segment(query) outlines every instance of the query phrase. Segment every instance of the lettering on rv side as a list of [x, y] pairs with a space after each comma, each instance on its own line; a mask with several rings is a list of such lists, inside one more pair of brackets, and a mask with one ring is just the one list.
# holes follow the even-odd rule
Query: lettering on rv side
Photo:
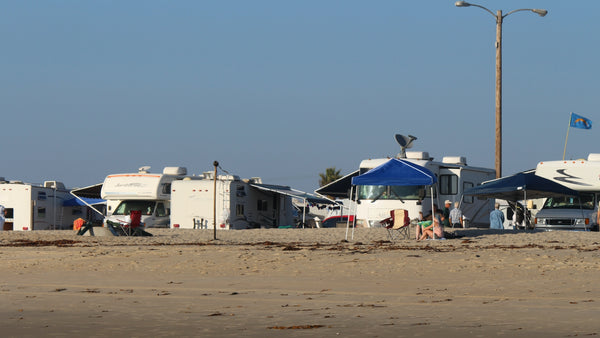
[[588, 184], [577, 181], [571, 180], [574, 179], [581, 180], [581, 178], [565, 173], [566, 169], [559, 169], [555, 171], [562, 176], [554, 177], [553, 178], [553, 179], [561, 182], [584, 186], [590, 186], [590, 184]]
[[138, 183], [118, 183], [113, 186], [118, 187], [142, 187], [146, 186], [146, 184]]

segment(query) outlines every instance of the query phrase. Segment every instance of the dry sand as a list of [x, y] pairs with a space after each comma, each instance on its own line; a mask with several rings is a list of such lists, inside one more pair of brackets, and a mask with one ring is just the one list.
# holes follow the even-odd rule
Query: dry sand
[[599, 335], [600, 331], [600, 232], [497, 232], [481, 230], [456, 230], [463, 238], [431, 241], [403, 240], [389, 243], [384, 229], [357, 229], [353, 240], [344, 243], [345, 229], [287, 229], [232, 231], [219, 231], [214, 242], [212, 230], [151, 229], [154, 237], [78, 237], [69, 231], [0, 232], [0, 291], [2, 336], [320, 336], [371, 337], [435, 336], [452, 337], [474, 336], [563, 337]]

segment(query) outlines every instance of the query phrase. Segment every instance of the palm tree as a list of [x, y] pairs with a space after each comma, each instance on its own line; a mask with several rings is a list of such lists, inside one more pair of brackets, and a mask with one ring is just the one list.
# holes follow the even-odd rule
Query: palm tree
[[325, 170], [325, 173], [320, 173], [319, 176], [320, 177], [319, 184], [320, 187], [324, 186], [342, 177], [339, 170], [334, 167], [330, 167]]

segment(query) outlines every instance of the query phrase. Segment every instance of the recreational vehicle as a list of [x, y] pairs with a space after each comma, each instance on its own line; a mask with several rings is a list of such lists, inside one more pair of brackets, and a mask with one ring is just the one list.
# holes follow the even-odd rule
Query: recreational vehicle
[[[434, 203], [441, 208], [446, 200], [461, 202], [460, 207], [469, 227], [484, 227], [489, 226], [489, 213], [493, 208], [493, 200], [483, 200], [468, 196], [463, 196], [463, 191], [476, 185], [495, 177], [495, 170], [486, 168], [468, 166], [465, 157], [450, 156], [444, 157], [441, 162], [433, 161], [427, 152], [405, 152], [406, 160], [426, 168], [436, 175], [438, 181], [434, 187]], [[423, 215], [428, 216], [431, 212], [431, 192], [426, 186], [380, 186], [365, 185], [356, 187], [356, 225], [364, 227], [381, 227], [380, 221], [390, 216], [390, 210], [397, 209], [407, 209], [410, 219], [416, 219]], [[363, 160], [360, 165], [358, 175], [362, 174], [388, 161], [390, 158]]]
[[0, 177], [0, 204], [5, 207], [5, 221], [3, 230], [29, 231], [34, 230], [66, 229], [71, 227], [74, 220], [80, 217], [86, 217], [87, 208], [73, 203], [69, 203], [73, 198], [65, 187], [63, 183], [56, 181], [47, 181], [40, 185], [25, 183], [21, 181], [12, 181], [8, 182]]
[[[293, 208], [291, 197], [287, 192], [293, 192], [287, 187], [262, 184], [260, 178], [254, 178], [247, 180], [242, 180], [236, 175], [218, 175], [215, 183], [214, 173], [206, 172], [203, 179], [198, 180], [186, 179], [173, 182], [171, 186], [171, 228], [201, 229], [213, 229], [215, 210], [217, 219], [216, 225], [218, 229], [243, 229], [263, 227], [272, 228], [294, 225]], [[213, 205], [216, 197], [216, 207]]]
[[141, 167], [137, 173], [112, 174], [106, 177], [102, 186], [101, 193], [101, 197], [107, 201], [107, 213], [106, 220], [114, 222], [127, 222], [126, 218], [132, 210], [140, 210], [142, 213], [142, 221], [145, 227], [169, 227], [170, 202], [171, 194], [171, 185], [173, 181], [182, 179], [186, 177], [187, 171], [185, 167], [165, 167], [162, 174], [149, 172], [150, 167]]
[[535, 223], [536, 229], [551, 230], [589, 230], [598, 231], [597, 213], [600, 194], [600, 154], [589, 154], [587, 160], [583, 159], [575, 160], [539, 162], [536, 168], [536, 175], [554, 181], [579, 192], [579, 196], [572, 196], [547, 198], [541, 210], [536, 214]]

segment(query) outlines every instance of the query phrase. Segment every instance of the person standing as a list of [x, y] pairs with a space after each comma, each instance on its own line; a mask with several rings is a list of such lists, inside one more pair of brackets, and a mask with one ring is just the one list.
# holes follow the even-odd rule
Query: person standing
[[441, 217], [442, 221], [442, 225], [445, 227], [450, 227], [450, 213], [451, 201], [446, 199], [444, 209], [443, 208]]
[[490, 229], [504, 229], [503, 222], [504, 224], [505, 217], [504, 219], [504, 215], [499, 209], [499, 203], [495, 203], [495, 208], [490, 214]]
[[4, 230], [5, 216], [5, 209], [3, 205], [0, 205], [0, 231], [2, 231]]
[[460, 227], [460, 228], [464, 227], [463, 222], [463, 217], [462, 212], [459, 208], [459, 202], [455, 202], [454, 205], [454, 209], [451, 210], [449, 215], [450, 221], [452, 228], [456, 227]]

